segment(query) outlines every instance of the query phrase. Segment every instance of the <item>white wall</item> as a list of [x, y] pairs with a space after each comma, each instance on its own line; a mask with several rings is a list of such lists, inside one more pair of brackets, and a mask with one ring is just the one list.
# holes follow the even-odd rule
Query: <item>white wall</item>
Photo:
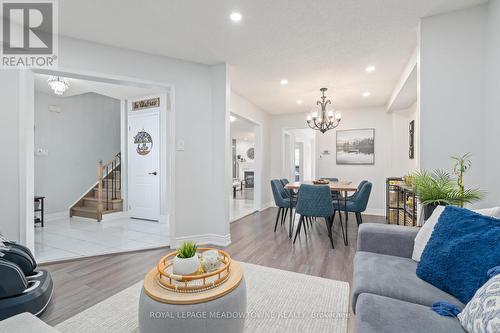
[[453, 164], [449, 157], [469, 152], [473, 154], [472, 160], [473, 164], [465, 179], [466, 187], [479, 187], [488, 192], [486, 199], [474, 206], [500, 205], [499, 186], [497, 172], [500, 161], [498, 148], [499, 112], [499, 33], [499, 1], [495, 0], [480, 6], [441, 15], [425, 18], [421, 21], [420, 42], [420, 101], [421, 123], [421, 167], [425, 169], [443, 168], [450, 171]]
[[17, 111], [19, 108], [19, 75], [16, 71], [8, 70], [1, 70], [0, 73], [0, 139], [8, 148], [4, 150], [2, 159], [0, 163], [0, 206], [2, 213], [2, 217], [0, 220], [0, 233], [4, 234], [8, 239], [20, 240], [20, 230], [18, 222], [20, 218], [20, 188], [19, 157], [20, 128], [19, 119], [20, 115]]
[[[231, 191], [231, 179], [230, 160], [231, 160], [229, 119], [230, 115], [229, 107], [230, 97], [230, 89], [229, 74], [225, 64], [210, 66], [211, 98], [211, 126], [204, 131], [210, 130], [212, 139], [211, 146], [204, 152], [204, 156], [208, 153], [211, 157], [211, 172], [209, 173], [210, 187], [202, 190], [205, 193], [206, 199], [196, 198], [209, 206], [210, 216], [204, 218], [209, 222], [206, 226], [206, 232], [214, 243], [229, 245], [230, 241], [229, 220], [229, 199]], [[190, 131], [190, 136], [195, 137], [202, 144], [198, 147], [202, 148], [204, 138], [201, 134]], [[191, 234], [196, 232], [196, 227], [198, 223], [192, 223], [188, 229]], [[192, 199], [183, 203], [193, 203]], [[189, 183], [195, 183], [191, 177]]]
[[[392, 175], [396, 177], [405, 175], [417, 169], [418, 168], [417, 155], [419, 130], [418, 124], [419, 120], [417, 114], [417, 107], [416, 103], [407, 109], [394, 111], [391, 113], [392, 117], [392, 137], [391, 141], [392, 147], [391, 170]], [[415, 121], [414, 144], [415, 150], [413, 159], [409, 159], [409, 123], [413, 120]]]
[[[348, 180], [357, 185], [361, 181], [366, 179], [373, 183], [372, 192], [368, 206], [367, 213], [385, 215], [385, 178], [393, 175], [391, 171], [392, 116], [382, 108], [375, 108], [371, 109], [351, 110], [339, 110], [344, 116], [338, 129], [344, 130], [348, 129], [375, 128], [375, 165], [337, 165], [335, 156], [336, 152], [336, 130], [316, 134], [316, 177], [336, 177], [342, 180]], [[302, 128], [306, 127], [306, 114], [288, 114], [272, 116], [271, 127], [271, 178], [280, 178], [284, 176], [282, 156], [282, 133], [284, 129]], [[329, 150], [332, 154], [329, 159], [319, 159], [319, 152], [324, 150]]]
[[[226, 204], [230, 189], [229, 179], [225, 177], [226, 159], [230, 157], [228, 148], [222, 148], [229, 142], [228, 131], [225, 120], [228, 116], [229, 86], [225, 65], [209, 66], [107, 46], [99, 44], [61, 37], [59, 43], [59, 69], [68, 71], [72, 70], [123, 77], [174, 85], [175, 125], [176, 142], [182, 139], [185, 144], [185, 150], [175, 152], [175, 186], [174, 193], [175, 229], [172, 236], [179, 240], [190, 239], [201, 241], [215, 241], [220, 244], [227, 243], [229, 231], [228, 201]], [[4, 230], [10, 238], [19, 239], [20, 193], [18, 171], [20, 167], [18, 152], [18, 141], [20, 136], [19, 109], [19, 71], [0, 71], [0, 112], [1, 116], [0, 132], [4, 141], [11, 143], [11, 149], [4, 153], [1, 176], [2, 185], [0, 206], [3, 216], [0, 222], [0, 230]], [[199, 175], [199, 160], [208, 161], [205, 172], [209, 177], [198, 177], [193, 182], [193, 175]], [[218, 191], [226, 181], [226, 190]]]
[[500, 167], [500, 149], [498, 144], [499, 140], [500, 120], [500, 0], [490, 0], [488, 13], [487, 36], [486, 89], [485, 130], [484, 128], [485, 140], [485, 153], [484, 164], [486, 167], [484, 187], [488, 194], [484, 203], [484, 207], [496, 205], [500, 207], [500, 178], [497, 173]]
[[270, 115], [246, 99], [234, 92], [231, 92], [230, 107], [231, 112], [248, 120], [258, 125], [256, 128], [255, 143], [256, 150], [255, 153], [256, 158], [260, 160], [260, 166], [256, 166], [256, 181], [260, 182], [261, 192], [261, 198], [259, 199], [256, 192], [254, 200], [258, 201], [259, 208], [262, 209], [269, 207], [272, 199], [270, 187], [270, 162], [271, 158], [270, 131]]
[[[120, 101], [112, 98], [93, 93], [89, 93], [70, 97], [62, 97], [40, 93], [35, 93], [35, 148], [48, 149], [49, 156], [35, 156], [35, 194], [46, 196], [45, 203], [46, 213], [69, 212], [68, 208], [96, 182], [96, 171], [98, 160], [108, 161], [120, 151]], [[62, 108], [60, 113], [48, 111], [49, 104]]]

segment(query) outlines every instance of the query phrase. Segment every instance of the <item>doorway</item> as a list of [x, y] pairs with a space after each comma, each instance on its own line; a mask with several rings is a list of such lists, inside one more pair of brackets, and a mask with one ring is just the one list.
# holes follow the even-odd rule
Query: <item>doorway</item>
[[257, 137], [256, 132], [258, 125], [246, 119], [235, 114], [230, 114], [230, 121], [231, 169], [231, 178], [230, 215], [230, 221], [235, 221], [256, 211], [256, 192], [260, 187], [257, 177], [258, 173], [258, 160], [261, 158], [257, 156], [260, 152], [257, 148]]
[[282, 176], [290, 181], [309, 181], [315, 179], [316, 171], [316, 133], [309, 129], [284, 129], [282, 139]]
[[303, 181], [304, 179], [304, 143], [302, 142], [296, 142], [295, 145], [295, 157], [294, 155], [295, 163], [295, 174], [294, 181]]
[[[27, 245], [34, 251], [37, 262], [44, 263], [81, 257], [168, 246], [173, 225], [172, 196], [172, 177], [173, 153], [167, 143], [174, 135], [171, 111], [171, 93], [169, 88], [130, 81], [115, 80], [81, 74], [43, 71], [30, 72], [33, 77], [33, 84], [27, 84], [34, 92], [33, 106], [26, 108], [27, 117], [34, 117], [35, 133], [31, 149], [28, 144], [27, 150], [36, 151], [33, 163], [27, 162], [27, 169], [34, 173], [32, 188], [35, 195], [45, 196], [45, 219], [43, 227], [36, 223], [34, 230], [32, 219], [26, 220]], [[129, 123], [131, 127], [145, 129], [152, 139], [153, 146], [144, 141], [140, 152], [150, 151], [148, 163], [137, 166], [129, 161], [129, 146], [134, 146], [137, 152], [138, 144], [130, 144]], [[96, 171], [101, 160], [103, 165], [112, 165], [107, 169], [102, 169], [103, 175], [101, 197], [109, 203], [104, 206], [105, 213], [100, 221], [81, 214], [72, 215], [72, 206], [84, 213], [100, 202], [96, 193], [99, 181]], [[70, 87], [61, 95], [55, 95], [47, 84], [47, 76], [63, 76]], [[159, 108], [139, 108], [131, 118], [127, 116], [133, 102], [142, 101], [149, 96], [154, 96], [159, 102]], [[142, 168], [151, 168], [151, 178], [158, 181], [130, 182], [128, 175]], [[142, 205], [134, 199], [135, 187], [141, 185], [148, 186], [147, 198], [152, 199]], [[50, 160], [60, 158], [50, 163], [60, 168], [51, 177], [45, 170], [55, 171], [54, 167], [42, 167]], [[33, 211], [33, 200], [26, 202], [26, 209]], [[142, 123], [131, 121], [133, 117], [142, 118], [147, 122]], [[57, 203], [56, 194], [69, 202]], [[70, 183], [74, 193], [68, 193], [66, 189]], [[71, 177], [63, 176], [63, 171], [69, 171]], [[69, 156], [81, 159], [69, 162]], [[131, 204], [138, 208], [135, 212], [129, 208]], [[83, 134], [75, 130], [85, 127]], [[164, 147], [164, 154], [159, 154], [160, 147]], [[137, 216], [144, 220], [130, 219]], [[97, 152], [101, 155], [97, 156], [90, 154]], [[29, 241], [31, 230], [33, 241]], [[54, 192], [48, 186], [54, 187]]]

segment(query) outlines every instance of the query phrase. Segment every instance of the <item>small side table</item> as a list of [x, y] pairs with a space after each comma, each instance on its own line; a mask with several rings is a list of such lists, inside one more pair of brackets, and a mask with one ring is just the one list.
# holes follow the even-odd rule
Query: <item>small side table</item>
[[39, 204], [38, 208], [35, 208], [34, 211], [34, 221], [35, 225], [38, 223], [40, 223], [42, 228], [43, 226], [44, 228], [44, 201], [45, 197], [43, 196], [35, 196], [34, 198], [34, 202], [38, 202]]

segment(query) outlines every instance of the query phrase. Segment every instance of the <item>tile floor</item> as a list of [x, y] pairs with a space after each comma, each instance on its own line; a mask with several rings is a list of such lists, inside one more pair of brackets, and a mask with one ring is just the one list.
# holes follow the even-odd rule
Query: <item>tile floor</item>
[[250, 214], [255, 211], [254, 206], [254, 202], [253, 197], [254, 193], [253, 188], [246, 188], [242, 191], [238, 191], [234, 199], [231, 195], [230, 202], [230, 222], [237, 220]]
[[38, 263], [49, 262], [59, 260], [110, 253], [120, 252], [165, 246], [169, 245], [169, 225], [156, 222], [124, 218], [98, 222], [87, 219], [73, 217], [45, 222], [45, 227], [35, 227], [35, 256]]

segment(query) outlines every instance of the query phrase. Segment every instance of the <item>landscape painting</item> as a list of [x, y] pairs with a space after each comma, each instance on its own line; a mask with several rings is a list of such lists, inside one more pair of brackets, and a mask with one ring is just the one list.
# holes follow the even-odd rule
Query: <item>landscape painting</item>
[[336, 131], [336, 163], [342, 165], [373, 165], [375, 160], [374, 140], [375, 136], [375, 129], [370, 129], [340, 130]]

